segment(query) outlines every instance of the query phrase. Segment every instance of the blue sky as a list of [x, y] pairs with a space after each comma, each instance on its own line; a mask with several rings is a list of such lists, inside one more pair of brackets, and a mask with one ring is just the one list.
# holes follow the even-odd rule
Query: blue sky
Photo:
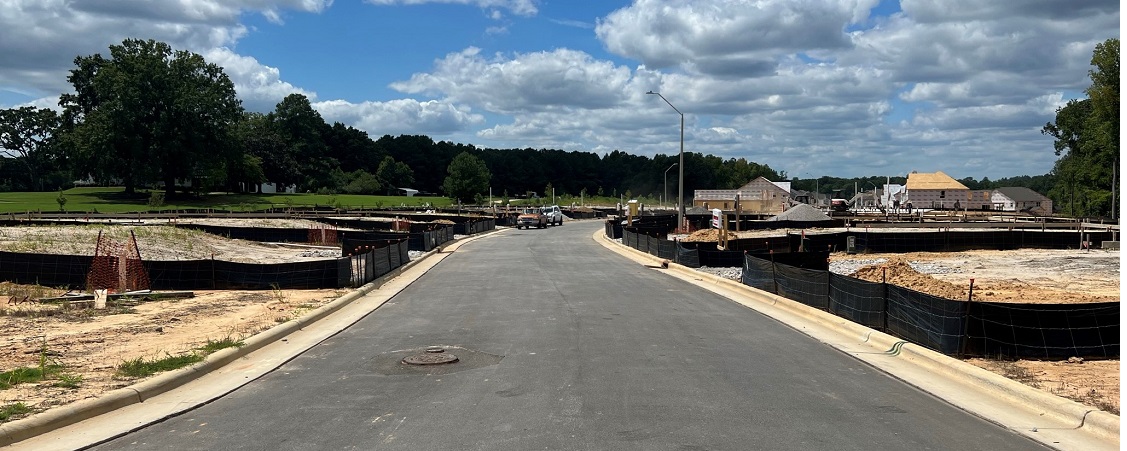
[[485, 0], [0, 0], [0, 107], [55, 106], [59, 94], [70, 91], [65, 79], [75, 56], [103, 53], [126, 38], [156, 39], [199, 54], [226, 69], [247, 109], [267, 112], [288, 93], [305, 93], [325, 119], [363, 129], [372, 136], [412, 134], [491, 148], [547, 148], [605, 153], [616, 150], [642, 155], [677, 153], [680, 118], [662, 100], [643, 93], [658, 90], [685, 115], [685, 150], [759, 162], [796, 177], [890, 175], [941, 170], [959, 179], [1047, 174], [1055, 161], [1051, 140], [1039, 131], [1069, 99], [1082, 97], [1094, 45], [1119, 35], [1119, 2], [1103, 0], [934, 1], [928, 0], [664, 0], [609, 1]]

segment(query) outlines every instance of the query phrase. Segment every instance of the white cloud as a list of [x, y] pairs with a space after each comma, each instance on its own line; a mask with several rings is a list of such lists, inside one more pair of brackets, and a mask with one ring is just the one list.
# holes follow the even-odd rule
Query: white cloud
[[66, 72], [72, 68], [74, 57], [108, 52], [108, 46], [119, 44], [126, 38], [141, 37], [163, 41], [175, 48], [202, 53], [218, 47], [231, 46], [248, 31], [238, 20], [243, 12], [257, 12], [276, 17], [279, 9], [292, 9], [309, 12], [320, 12], [331, 5], [332, 0], [201, 0], [159, 1], [135, 0], [6, 0], [0, 10], [0, 28], [5, 31], [0, 43], [0, 89], [16, 89], [43, 94], [67, 91]]
[[453, 53], [436, 62], [433, 72], [414, 74], [409, 81], [393, 83], [391, 87], [404, 93], [441, 96], [455, 102], [479, 105], [487, 111], [510, 114], [531, 112], [549, 109], [574, 108], [595, 109], [612, 107], [627, 99], [623, 88], [631, 79], [630, 70], [606, 61], [597, 61], [586, 53], [565, 49], [516, 55], [510, 59], [498, 54], [491, 58], [482, 57], [478, 48], [469, 48], [457, 53]]
[[202, 54], [207, 61], [223, 67], [224, 71], [233, 82], [237, 93], [247, 110], [262, 112], [272, 111], [278, 103], [288, 95], [295, 93], [303, 94], [312, 101], [317, 98], [316, 94], [294, 86], [287, 82], [281, 80], [280, 71], [276, 68], [263, 65], [254, 58], [237, 54], [226, 48], [216, 48]]
[[439, 101], [418, 101], [411, 99], [399, 99], [383, 102], [371, 102], [353, 103], [341, 100], [315, 102], [311, 105], [320, 113], [327, 122], [340, 122], [365, 131], [374, 136], [408, 134], [440, 135], [460, 132], [471, 126], [478, 125], [484, 122], [483, 116], [473, 113], [470, 109]]
[[447, 4], [470, 5], [485, 9], [506, 9], [518, 15], [525, 16], [531, 16], [537, 14], [538, 10], [536, 0], [364, 0], [368, 3], [379, 5], [416, 5], [434, 3]]
[[614, 12], [598, 22], [595, 32], [611, 52], [636, 59], [653, 68], [681, 67], [690, 71], [713, 76], [757, 76], [770, 75], [779, 57], [805, 51], [846, 48], [851, 44], [842, 30], [845, 26], [865, 19], [877, 0], [823, 1], [764, 0], [755, 2], [679, 0], [675, 1], [638, 0], [632, 5]]

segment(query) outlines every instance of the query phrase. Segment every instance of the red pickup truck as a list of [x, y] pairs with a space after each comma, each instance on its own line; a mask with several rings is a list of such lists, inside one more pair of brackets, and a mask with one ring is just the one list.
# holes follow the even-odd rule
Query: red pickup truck
[[527, 208], [516, 218], [516, 228], [520, 229], [533, 227], [540, 228], [546, 228], [548, 224], [548, 218], [543, 214], [539, 208]]

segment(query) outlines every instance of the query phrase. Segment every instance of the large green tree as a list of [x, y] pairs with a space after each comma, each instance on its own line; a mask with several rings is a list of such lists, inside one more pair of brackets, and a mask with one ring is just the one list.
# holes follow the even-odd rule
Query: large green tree
[[448, 175], [445, 180], [443, 186], [446, 195], [450, 197], [466, 203], [471, 202], [475, 196], [483, 193], [488, 189], [491, 176], [489, 169], [481, 159], [468, 152], [463, 152], [454, 157], [447, 169]]
[[410, 188], [415, 182], [413, 170], [403, 162], [396, 162], [392, 157], [387, 156], [380, 162], [375, 176], [383, 185], [389, 188]]
[[1055, 138], [1054, 149], [1059, 158], [1054, 167], [1053, 173], [1056, 183], [1048, 194], [1065, 214], [1075, 216], [1114, 215], [1117, 207], [1113, 201], [1120, 176], [1116, 171], [1119, 155], [1119, 39], [1110, 39], [1094, 47], [1092, 62], [1094, 69], [1088, 73], [1093, 83], [1086, 91], [1088, 99], [1072, 100], [1057, 110], [1055, 121], [1044, 125], [1041, 132]]
[[[313, 109], [309, 99], [301, 94], [290, 94], [277, 104], [275, 111], [269, 114], [267, 118], [273, 128], [280, 136], [285, 145], [282, 156], [290, 167], [290, 173], [296, 173], [298, 179], [277, 179], [272, 177], [271, 181], [286, 185], [297, 184], [301, 189], [315, 191], [324, 188], [335, 190], [341, 188], [334, 183], [333, 171], [341, 169], [337, 160], [329, 155], [329, 148], [325, 139], [330, 132], [331, 128], [317, 111]], [[352, 170], [357, 168], [344, 168]]]
[[53, 138], [59, 129], [60, 117], [54, 110], [31, 107], [21, 107], [10, 109], [0, 110], [0, 149], [6, 149], [11, 152], [15, 152], [14, 161], [18, 162], [21, 169], [18, 173], [22, 178], [14, 187], [39, 191], [46, 189], [57, 189], [61, 186], [46, 186], [48, 178], [46, 174], [61, 166], [58, 155], [54, 152]]
[[205, 61], [201, 55], [185, 51], [175, 51], [167, 44], [151, 40], [126, 39], [121, 45], [110, 46], [110, 58], [95, 55], [78, 57], [68, 79], [76, 93], [61, 96], [60, 105], [65, 108], [64, 118], [69, 122], [64, 130], [70, 135], [63, 142], [94, 176], [120, 178], [129, 194], [139, 185], [159, 181], [163, 181], [167, 195], [173, 194], [176, 180], [215, 177], [225, 173], [224, 166], [243, 160], [233, 138], [234, 127], [241, 117], [242, 109], [231, 81], [219, 66]]

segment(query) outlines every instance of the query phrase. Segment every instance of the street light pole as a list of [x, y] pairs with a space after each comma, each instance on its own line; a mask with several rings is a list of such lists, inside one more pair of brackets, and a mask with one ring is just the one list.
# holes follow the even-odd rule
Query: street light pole
[[684, 224], [684, 213], [685, 209], [683, 200], [684, 196], [684, 114], [681, 112], [659, 93], [653, 91], [649, 91], [645, 94], [652, 95], [657, 95], [680, 115], [680, 149], [679, 154], [678, 205], [678, 220], [677, 229], [680, 230]]
[[668, 171], [672, 169], [673, 167], [678, 165], [678, 163], [673, 163], [664, 173], [664, 182], [663, 195], [665, 200], [668, 201], [667, 177]]
[[[815, 206], [820, 208], [819, 189], [819, 180], [818, 178], [814, 178], [816, 185], [814, 200], [815, 200]], [[804, 174], [809, 176], [814, 177], [811, 173], [805, 172]]]

